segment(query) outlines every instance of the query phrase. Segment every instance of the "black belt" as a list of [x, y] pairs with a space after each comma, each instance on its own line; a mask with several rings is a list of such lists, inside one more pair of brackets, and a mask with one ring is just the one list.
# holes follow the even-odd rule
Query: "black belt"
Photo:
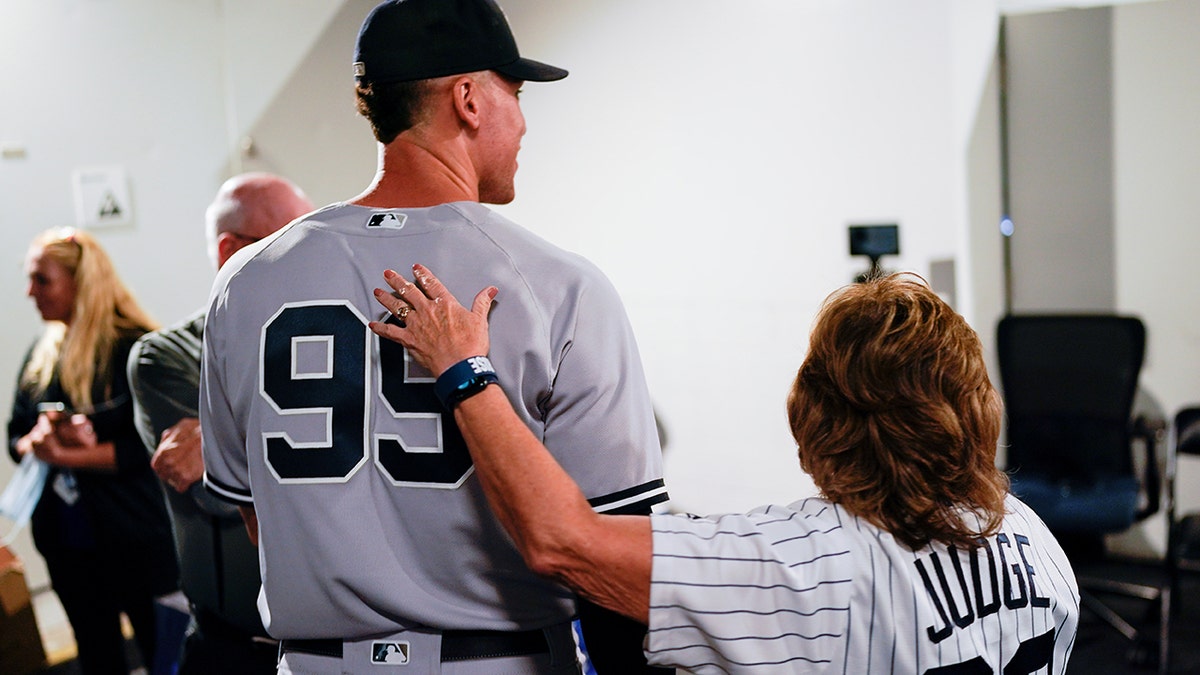
[[[442, 632], [441, 649], [441, 662], [448, 662], [549, 653], [550, 649], [543, 630], [534, 630], [513, 632], [480, 630], [450, 630]], [[339, 639], [285, 639], [280, 642], [280, 651], [285, 652], [297, 652], [329, 657], [341, 658], [343, 641]]]
[[278, 642], [266, 635], [265, 631], [258, 633], [248, 632], [226, 620], [211, 610], [192, 605], [191, 610], [202, 636], [224, 641], [245, 643], [258, 642], [275, 646]]

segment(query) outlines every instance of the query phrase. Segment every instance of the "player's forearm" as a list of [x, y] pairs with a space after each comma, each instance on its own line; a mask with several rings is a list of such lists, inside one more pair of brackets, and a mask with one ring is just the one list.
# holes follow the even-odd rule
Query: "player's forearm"
[[531, 570], [566, 584], [594, 602], [644, 623], [648, 615], [651, 546], [649, 518], [636, 516], [600, 516], [593, 511], [575, 483], [519, 419], [499, 386], [492, 386], [456, 406], [455, 416], [473, 457], [481, 484], [500, 522], [511, 535]]
[[648, 622], [652, 553], [652, 532], [648, 516], [616, 516], [598, 515], [594, 514], [593, 527], [580, 529], [571, 541], [573, 548], [561, 560], [558, 578], [596, 604], [622, 614], [643, 624]]

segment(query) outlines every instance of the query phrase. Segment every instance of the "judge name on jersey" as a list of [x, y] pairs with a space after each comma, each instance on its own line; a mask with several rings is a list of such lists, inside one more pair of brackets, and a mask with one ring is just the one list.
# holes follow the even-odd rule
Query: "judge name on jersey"
[[955, 628], [966, 628], [976, 621], [996, 613], [1003, 607], [1009, 610], [1018, 610], [1026, 607], [1043, 608], [1051, 606], [1049, 598], [1039, 594], [1037, 587], [1038, 571], [1033, 563], [1039, 558], [1032, 553], [1029, 537], [1023, 534], [1002, 532], [990, 538], [979, 540], [979, 546], [963, 555], [954, 547], [949, 547], [945, 553], [936, 551], [913, 561], [941, 621], [927, 627], [927, 634], [935, 645], [949, 637]]

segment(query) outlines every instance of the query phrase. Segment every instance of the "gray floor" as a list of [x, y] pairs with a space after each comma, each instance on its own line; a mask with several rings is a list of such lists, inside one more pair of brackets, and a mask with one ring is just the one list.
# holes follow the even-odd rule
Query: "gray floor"
[[[1156, 651], [1158, 642], [1148, 642], [1135, 649], [1130, 641], [1086, 610], [1082, 614], [1080, 627], [1067, 675], [1115, 675], [1153, 673], [1157, 672], [1156, 660], [1146, 661], [1143, 657]], [[1173, 602], [1176, 610], [1171, 619], [1170, 644], [1171, 650], [1170, 673], [1200, 674], [1200, 575], [1184, 574]], [[1145, 601], [1099, 593], [1095, 596], [1134, 624], [1145, 626], [1145, 632], [1152, 634], [1157, 631], [1156, 608]], [[1155, 576], [1157, 570], [1131, 565], [1118, 570], [1130, 581], [1148, 580]], [[1145, 622], [1148, 615], [1155, 618]]]

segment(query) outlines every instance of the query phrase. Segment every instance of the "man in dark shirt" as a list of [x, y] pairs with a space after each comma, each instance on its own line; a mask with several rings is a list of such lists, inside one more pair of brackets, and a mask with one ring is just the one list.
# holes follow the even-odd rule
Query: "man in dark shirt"
[[[178, 324], [143, 336], [134, 346], [128, 364], [138, 432], [153, 455], [152, 468], [171, 490], [167, 491], [181, 566], [182, 587], [191, 607], [192, 619], [178, 674], [196, 673], [275, 673], [278, 646], [266, 634], [255, 604], [261, 583], [256, 547], [251, 543], [237, 508], [212, 496], [203, 488], [198, 407], [201, 352], [205, 315], [202, 309]], [[224, 184], [205, 214], [210, 253], [219, 268], [237, 251], [264, 238], [312, 208], [311, 202], [291, 182], [271, 174], [251, 173], [233, 177]]]

